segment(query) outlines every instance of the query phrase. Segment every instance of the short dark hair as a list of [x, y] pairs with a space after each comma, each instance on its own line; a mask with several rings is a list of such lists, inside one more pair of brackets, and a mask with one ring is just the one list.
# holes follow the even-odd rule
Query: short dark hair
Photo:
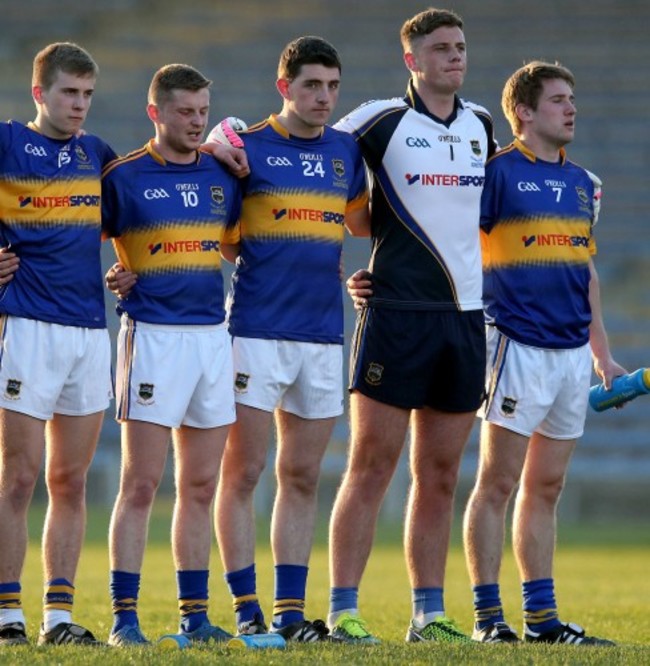
[[46, 90], [53, 84], [59, 71], [82, 77], [96, 77], [99, 72], [99, 68], [88, 52], [76, 44], [69, 42], [57, 42], [48, 45], [36, 54], [33, 64], [32, 86], [40, 86]]
[[516, 110], [517, 105], [522, 104], [536, 111], [543, 88], [543, 81], [561, 79], [567, 82], [573, 90], [575, 86], [575, 78], [571, 71], [557, 62], [553, 63], [541, 61], [531, 61], [514, 72], [506, 82], [502, 94], [501, 104], [503, 112], [507, 119], [515, 136], [519, 135], [521, 128], [521, 122], [517, 115]]
[[404, 22], [400, 31], [400, 37], [403, 48], [405, 52], [412, 50], [414, 41], [424, 37], [440, 27], [457, 27], [463, 30], [463, 21], [461, 17], [453, 11], [444, 9], [439, 9], [431, 7], [417, 14]]
[[169, 64], [160, 68], [154, 75], [151, 82], [148, 93], [148, 99], [149, 103], [159, 106], [168, 101], [171, 95], [174, 90], [182, 90], [197, 91], [208, 87], [213, 83], [196, 69], [188, 65], [182, 64]]
[[342, 68], [340, 59], [337, 51], [330, 43], [318, 36], [303, 36], [288, 43], [282, 52], [279, 61], [277, 74], [279, 79], [293, 80], [299, 75], [302, 66], [308, 64], [320, 64], [329, 68], [336, 68], [341, 72]]

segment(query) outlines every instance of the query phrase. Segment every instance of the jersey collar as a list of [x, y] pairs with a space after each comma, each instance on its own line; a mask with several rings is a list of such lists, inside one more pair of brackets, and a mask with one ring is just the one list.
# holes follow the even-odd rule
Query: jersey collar
[[[155, 161], [161, 165], [165, 166], [169, 163], [165, 159], [160, 153], [156, 151], [154, 144], [155, 140], [153, 137], [145, 146], [146, 151], [151, 157]], [[196, 151], [196, 158], [194, 162], [189, 164], [199, 165], [201, 159], [201, 155], [202, 155], [200, 151]]]
[[[526, 157], [530, 161], [534, 163], [538, 161], [538, 159], [534, 152], [531, 151], [522, 141], [517, 138], [516, 137], [513, 141], [514, 147]], [[565, 149], [562, 147], [560, 150], [560, 158], [559, 162], [562, 166], [565, 164], [567, 157]], [[540, 159], [539, 161], [545, 161]]]
[[[289, 139], [293, 137], [290, 133], [279, 121], [277, 117], [277, 114], [273, 113], [269, 117], [267, 121], [274, 131], [281, 135], [284, 139]], [[307, 141], [318, 140], [322, 138], [326, 129], [322, 127], [320, 132], [317, 137], [308, 138], [294, 137], [302, 140]]]
[[412, 107], [416, 111], [430, 117], [438, 123], [448, 127], [456, 120], [459, 110], [463, 108], [462, 102], [458, 96], [454, 94], [454, 109], [448, 118], [442, 119], [436, 116], [430, 112], [415, 89], [412, 78], [408, 82], [407, 91], [404, 100], [408, 106]]

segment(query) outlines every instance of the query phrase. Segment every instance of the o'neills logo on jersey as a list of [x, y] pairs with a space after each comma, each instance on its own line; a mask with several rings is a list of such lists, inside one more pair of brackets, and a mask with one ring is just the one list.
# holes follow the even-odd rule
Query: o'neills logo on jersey
[[529, 247], [535, 245], [539, 247], [547, 246], [550, 247], [564, 246], [577, 247], [588, 247], [589, 241], [589, 237], [579, 236], [571, 236], [563, 234], [538, 234], [530, 236], [522, 236], [522, 240], [524, 247]]
[[272, 211], [275, 221], [283, 219], [294, 221], [322, 222], [327, 223], [343, 224], [344, 220], [344, 215], [336, 212], [304, 208], [284, 208], [282, 209], [273, 209]]
[[177, 241], [167, 241], [147, 245], [151, 256], [161, 252], [164, 254], [189, 253], [219, 251], [220, 243], [218, 240], [181, 240]]
[[406, 173], [405, 177], [409, 186], [418, 184], [422, 186], [449, 187], [482, 187], [485, 180], [484, 176], [475, 176], [451, 174], [414, 174]]
[[100, 195], [73, 195], [71, 196], [19, 196], [18, 199], [20, 207], [24, 208], [29, 205], [35, 208], [55, 208], [84, 206], [93, 207], [98, 207], [100, 204]]

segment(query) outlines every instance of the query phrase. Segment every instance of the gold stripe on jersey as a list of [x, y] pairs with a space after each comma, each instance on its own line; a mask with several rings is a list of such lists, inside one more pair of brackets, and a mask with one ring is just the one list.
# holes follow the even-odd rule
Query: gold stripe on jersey
[[221, 257], [218, 250], [220, 241], [215, 235], [215, 226], [207, 221], [205, 225], [165, 225], [157, 228], [132, 229], [121, 237], [113, 239], [114, 248], [120, 262], [129, 270], [142, 275], [163, 274], [189, 270], [195, 271], [220, 269]]
[[52, 224], [85, 225], [97, 226], [101, 222], [101, 185], [97, 179], [69, 179], [55, 182], [35, 179], [6, 179], [0, 179], [0, 216], [6, 224], [32, 225], [36, 226]]
[[582, 218], [570, 219], [558, 217], [524, 220], [501, 220], [488, 234], [481, 230], [481, 241], [484, 269], [534, 265], [573, 264], [587, 264], [590, 255], [595, 254], [595, 242], [592, 237], [590, 223]]
[[[244, 199], [241, 217], [241, 235], [249, 239], [271, 239], [302, 240], [306, 238], [340, 242], [344, 235], [343, 218], [346, 211], [346, 201], [341, 198], [329, 196], [317, 196], [312, 193], [293, 190], [279, 190], [273, 193], [256, 193], [248, 196]], [[340, 221], [336, 222], [336, 216], [341, 216]], [[290, 206], [285, 205], [287, 201], [292, 201]]]

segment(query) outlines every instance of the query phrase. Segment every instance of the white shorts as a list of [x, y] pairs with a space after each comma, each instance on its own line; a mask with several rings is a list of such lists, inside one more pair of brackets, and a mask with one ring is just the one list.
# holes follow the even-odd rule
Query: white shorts
[[112, 397], [111, 354], [110, 340], [107, 330], [63, 325], [18, 317], [2, 315], [0, 319], [0, 334], [2, 342], [0, 361], [0, 408], [22, 413], [43, 420], [50, 420], [55, 413], [72, 416], [82, 416], [106, 410]]
[[136, 420], [149, 422], [176, 429], [182, 425], [204, 429], [231, 424], [235, 419], [234, 397], [232, 387], [232, 354], [230, 340], [225, 325], [192, 325], [184, 326], [151, 324], [135, 321], [124, 316], [118, 336], [116, 390], [118, 421]]
[[583, 433], [587, 410], [592, 364], [589, 344], [576, 349], [561, 350], [543, 349], [525, 346], [507, 338], [492, 325], [487, 330], [487, 344], [486, 403], [479, 413], [484, 420], [529, 437], [535, 431], [551, 439], [565, 440], [578, 439]]
[[233, 341], [233, 351], [235, 374], [235, 399], [237, 403], [270, 412], [278, 408], [306, 419], [317, 419], [334, 417], [343, 413], [343, 358], [341, 345], [331, 344], [235, 337]]

